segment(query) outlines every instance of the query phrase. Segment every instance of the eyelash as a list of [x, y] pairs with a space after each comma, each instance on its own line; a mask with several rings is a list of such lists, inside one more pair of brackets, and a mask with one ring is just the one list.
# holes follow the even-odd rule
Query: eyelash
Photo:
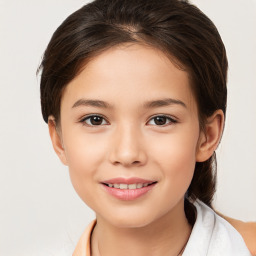
[[[104, 116], [97, 114], [94, 114], [86, 116], [84, 118], [80, 120], [80, 124], [81, 123], [84, 125], [91, 127], [95, 127], [104, 125], [108, 125], [109, 123]], [[169, 122], [168, 123], [161, 125], [155, 125], [157, 126], [164, 127], [168, 125], [177, 123], [178, 121], [172, 117], [168, 115], [160, 114], [158, 115], [152, 116], [147, 123], [147, 125], [150, 121], [155, 119], [156, 118], [162, 118], [167, 119], [165, 120]], [[103, 120], [107, 123], [103, 124], [93, 125], [91, 121], [93, 120], [91, 120], [94, 116], [94, 118], [101, 118], [102, 122]], [[90, 120], [90, 124], [86, 123], [87, 120]]]
[[102, 119], [103, 120], [105, 120], [106, 124], [104, 124], [102, 125], [105, 125], [109, 124], [107, 120], [106, 122], [106, 119], [104, 116], [97, 114], [93, 114], [91, 115], [85, 116], [80, 122], [84, 125], [92, 127], [102, 126], [101, 125], [103, 124], [96, 125], [91, 124], [93, 123], [89, 124], [87, 124], [86, 121], [92, 119], [94, 117], [98, 117]]
[[163, 118], [165, 118], [168, 122], [167, 124], [159, 125], [155, 125], [158, 126], [163, 127], [173, 124], [177, 123], [178, 121], [172, 117], [168, 115], [161, 114], [157, 114], [159, 115], [152, 116], [147, 123], [151, 122], [150, 121], [155, 119], [156, 118], [160, 118], [158, 117]]

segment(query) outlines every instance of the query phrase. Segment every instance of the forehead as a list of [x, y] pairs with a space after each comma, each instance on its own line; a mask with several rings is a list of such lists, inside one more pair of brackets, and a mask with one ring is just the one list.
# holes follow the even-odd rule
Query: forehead
[[96, 56], [84, 66], [82, 70], [67, 86], [64, 92], [62, 100], [69, 101], [69, 105], [79, 98], [83, 97], [88, 98], [102, 98], [113, 103], [121, 104], [134, 103], [134, 104], [156, 98], [165, 98], [170, 97], [184, 101], [189, 105], [193, 104], [194, 98], [192, 94], [188, 73], [175, 65], [164, 53], [157, 49], [148, 46], [136, 44], [125, 44], [113, 47]]

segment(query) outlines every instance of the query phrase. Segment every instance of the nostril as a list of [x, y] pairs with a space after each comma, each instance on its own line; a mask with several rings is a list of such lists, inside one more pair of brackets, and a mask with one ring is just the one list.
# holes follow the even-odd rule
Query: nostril
[[116, 166], [121, 165], [128, 167], [129, 166], [139, 166], [143, 165], [147, 162], [147, 158], [146, 153], [143, 148], [133, 148], [126, 146], [127, 147], [123, 146], [123, 147], [119, 145], [119, 147], [113, 147], [111, 151], [109, 153], [109, 159], [112, 164]]
[[132, 162], [124, 161], [116, 161], [112, 163], [115, 165], [120, 165], [118, 164], [126, 166], [140, 165], [142, 163], [139, 161], [132, 161], [134, 162], [130, 161]]

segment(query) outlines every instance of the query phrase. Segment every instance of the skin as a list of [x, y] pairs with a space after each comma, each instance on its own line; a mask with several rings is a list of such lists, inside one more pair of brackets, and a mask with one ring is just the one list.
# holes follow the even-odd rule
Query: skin
[[242, 236], [248, 248], [253, 256], [256, 256], [256, 223], [254, 222], [245, 222], [228, 217], [220, 213], [218, 213], [218, 214], [230, 223]]
[[[49, 117], [49, 129], [54, 149], [62, 162], [69, 167], [71, 181], [77, 193], [86, 204], [96, 212], [97, 223], [92, 236], [92, 256], [103, 255], [156, 255], [177, 255], [188, 239], [192, 228], [188, 223], [184, 211], [184, 195], [192, 179], [196, 161], [205, 161], [212, 155], [219, 142], [223, 127], [223, 114], [221, 110], [216, 111], [208, 120], [204, 134], [200, 131], [199, 126], [197, 105], [190, 86], [187, 72], [180, 70], [161, 52], [155, 49], [136, 44], [128, 44], [112, 48], [102, 53], [89, 62], [80, 74], [69, 83], [64, 91], [61, 102], [61, 123], [56, 127], [53, 116]], [[116, 198], [106, 192], [101, 182], [115, 177], [137, 177], [158, 182], [147, 194], [134, 200], [124, 201]], [[149, 102], [167, 99], [174, 99], [171, 104], [144, 106]], [[87, 115], [99, 115], [103, 117], [98, 125], [92, 125], [92, 120]], [[163, 115], [167, 116], [163, 125], [159, 125], [154, 117]], [[87, 100], [97, 100], [104, 101], [106, 106], [93, 103]]]

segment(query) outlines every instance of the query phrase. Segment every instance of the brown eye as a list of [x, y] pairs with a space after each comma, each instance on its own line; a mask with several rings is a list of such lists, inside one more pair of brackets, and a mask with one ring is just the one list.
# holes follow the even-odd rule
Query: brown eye
[[165, 125], [166, 124], [167, 118], [163, 116], [156, 116], [158, 117], [153, 118], [156, 125]]
[[94, 116], [89, 116], [85, 118], [80, 122], [82, 122], [89, 126], [96, 126], [105, 125], [107, 124], [106, 120], [102, 117], [97, 115], [92, 115]]
[[160, 116], [156, 116], [150, 119], [151, 120], [147, 123], [150, 125], [163, 126], [174, 123], [176, 123], [178, 122], [174, 119], [168, 116], [162, 115], [158, 115]]

